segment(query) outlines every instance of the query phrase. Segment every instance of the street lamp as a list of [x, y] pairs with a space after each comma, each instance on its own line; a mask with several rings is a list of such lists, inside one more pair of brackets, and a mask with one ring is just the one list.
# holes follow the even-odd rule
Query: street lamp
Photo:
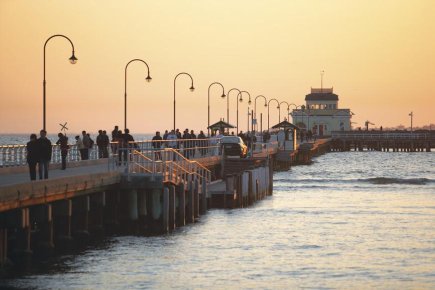
[[150, 72], [148, 64], [143, 60], [141, 59], [133, 59], [126, 64], [125, 69], [125, 82], [124, 101], [124, 131], [127, 127], [127, 69], [130, 63], [137, 61], [144, 63], [146, 65], [148, 73], [146, 78], [144, 79], [148, 82], [151, 82], [152, 78], [150, 76]]
[[230, 122], [229, 117], [229, 106], [230, 92], [234, 90], [237, 91], [238, 91], [238, 95], [237, 96], [242, 92], [240, 90], [236, 88], [234, 88], [230, 89], [227, 93], [227, 123], [229, 123]]
[[254, 117], [255, 117], [257, 124], [258, 122], [256, 115], [256, 104], [257, 98], [261, 97], [262, 98], [263, 98], [265, 102], [264, 105], [266, 108], [267, 106], [267, 101], [266, 97], [262, 95], [258, 95], [254, 100]]
[[55, 34], [57, 35], [53, 35], [47, 39], [44, 45], [43, 60], [43, 130], [46, 130], [46, 77], [45, 79], [46, 73], [46, 46], [49, 40], [55, 37], [62, 37], [68, 40], [70, 43], [72, 47], [72, 55], [69, 59], [69, 60], [71, 64], [75, 64], [78, 60], [75, 56], [75, 51], [74, 46], [72, 42], [67, 36], [59, 34]]
[[210, 124], [210, 90], [211, 86], [215, 85], [216, 84], [220, 85], [222, 88], [222, 93], [221, 97], [224, 98], [226, 97], [225, 92], [224, 86], [221, 83], [217, 82], [213, 82], [213, 83], [209, 85], [208, 92], [208, 127], [207, 125], [208, 132], [208, 136], [210, 136], [210, 128], [209, 130]]
[[278, 100], [274, 98], [272, 98], [272, 99], [268, 101], [268, 132], [270, 128], [269, 122], [270, 108], [270, 102], [272, 101], [276, 101], [277, 103], [277, 109], [280, 109], [279, 103], [280, 104]]
[[182, 73], [177, 74], [174, 79], [174, 100], [173, 105], [174, 103], [173, 110], [173, 128], [175, 132], [176, 126], [176, 80], [178, 77], [179, 76], [184, 74], [189, 76], [191, 80], [191, 87], [189, 88], [192, 93], [195, 89], [193, 85], [193, 79], [191, 75], [185, 72], [180, 72]]
[[279, 103], [279, 124], [280, 122], [280, 112], [281, 104], [285, 103], [286, 105], [287, 103], [287, 117], [288, 117], [290, 106], [288, 103], [289, 102], [283, 101]]
[[251, 97], [249, 93], [250, 92], [244, 91], [240, 91], [238, 95], [238, 100], [236, 110], [237, 114], [236, 125], [237, 134], [239, 133], [238, 126], [238, 122], [239, 110], [238, 112], [239, 103], [243, 102], [242, 94], [244, 93], [248, 94], [249, 97], [248, 104], [251, 104]]

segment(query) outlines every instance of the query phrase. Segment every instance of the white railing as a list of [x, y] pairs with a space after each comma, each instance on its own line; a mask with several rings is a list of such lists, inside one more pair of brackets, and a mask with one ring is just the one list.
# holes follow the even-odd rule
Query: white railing
[[[218, 144], [220, 139], [214, 138], [207, 139], [187, 139], [152, 141], [131, 142], [130, 146], [135, 148], [140, 151], [149, 152], [146, 154], [151, 154], [149, 150], [157, 149], [172, 148], [180, 152], [189, 158], [196, 158], [219, 155]], [[27, 152], [26, 145], [4, 145], [0, 147], [0, 167], [23, 166], [27, 164]], [[70, 143], [66, 161], [69, 162], [82, 160], [81, 157], [80, 152], [76, 144], [71, 144]], [[52, 156], [51, 163], [61, 163], [61, 151], [59, 145], [52, 145]], [[98, 145], [94, 144], [93, 148], [89, 148], [89, 160], [93, 160], [101, 158], [100, 157]], [[117, 142], [111, 142], [107, 149], [110, 158], [110, 156], [116, 155], [119, 146]]]

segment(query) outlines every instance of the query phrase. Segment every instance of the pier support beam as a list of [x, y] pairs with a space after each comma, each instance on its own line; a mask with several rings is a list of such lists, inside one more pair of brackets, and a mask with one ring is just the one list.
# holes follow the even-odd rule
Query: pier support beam
[[89, 225], [89, 229], [91, 233], [97, 236], [102, 236], [104, 233], [104, 208], [106, 204], [106, 192], [98, 192], [91, 195], [90, 198], [90, 202]]
[[169, 218], [170, 204], [169, 197], [170, 195], [169, 190], [166, 186], [163, 190], [163, 199], [162, 218], [162, 231], [163, 233], [167, 233], [169, 230]]
[[183, 183], [180, 183], [176, 188], [177, 195], [178, 199], [178, 209], [177, 222], [177, 226], [184, 226], [186, 223], [185, 213], [186, 205], [186, 198], [185, 187]]
[[51, 256], [54, 252], [54, 236], [53, 229], [52, 208], [52, 204], [42, 204], [30, 208], [30, 212], [31, 224], [35, 224], [35, 228], [33, 232], [32, 243], [35, 250], [35, 254], [42, 256]]
[[71, 223], [72, 215], [72, 202], [71, 198], [66, 200], [61, 200], [56, 202], [52, 204], [53, 206], [53, 220], [55, 239], [55, 245], [56, 249], [63, 250], [68, 250], [72, 248], [72, 227]]
[[194, 207], [194, 217], [195, 219], [199, 218], [200, 207], [199, 198], [199, 181], [197, 177], [195, 177], [193, 182], [194, 188], [193, 209]]
[[7, 264], [8, 260], [8, 230], [5, 228], [0, 228], [0, 268], [4, 267]]
[[74, 237], [77, 238], [76, 241], [79, 245], [86, 241], [89, 237], [89, 223], [90, 201], [90, 196], [81, 196], [73, 199], [72, 202], [72, 227], [73, 231], [72, 232]]
[[207, 182], [205, 178], [202, 179], [201, 192], [201, 201], [200, 214], [203, 215], [206, 213], [207, 209]]
[[176, 190], [174, 185], [170, 185], [167, 187], [169, 191], [169, 230], [171, 230], [175, 229], [176, 223], [175, 225], [176, 219]]
[[188, 196], [187, 201], [187, 205], [186, 222], [188, 223], [192, 223], [195, 221], [194, 212], [194, 182], [192, 181], [189, 182]]

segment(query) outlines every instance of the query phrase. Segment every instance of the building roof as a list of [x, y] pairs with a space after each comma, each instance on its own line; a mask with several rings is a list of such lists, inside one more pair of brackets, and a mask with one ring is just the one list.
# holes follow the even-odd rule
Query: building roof
[[338, 95], [337, 95], [333, 93], [309, 93], [311, 94], [307, 94], [305, 98], [305, 101], [338, 101]]

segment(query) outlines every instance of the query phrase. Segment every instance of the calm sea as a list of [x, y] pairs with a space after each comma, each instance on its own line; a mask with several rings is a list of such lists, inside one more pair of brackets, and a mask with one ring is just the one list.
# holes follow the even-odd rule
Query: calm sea
[[112, 237], [77, 254], [59, 257], [19, 276], [0, 281], [6, 287], [44, 289], [295, 289], [435, 289], [435, 153], [344, 152], [328, 154], [318, 157], [312, 165], [293, 167], [290, 171], [274, 173], [274, 195], [249, 208], [232, 210], [211, 210], [195, 224], [180, 228], [167, 235], [155, 237], [124, 236]]

